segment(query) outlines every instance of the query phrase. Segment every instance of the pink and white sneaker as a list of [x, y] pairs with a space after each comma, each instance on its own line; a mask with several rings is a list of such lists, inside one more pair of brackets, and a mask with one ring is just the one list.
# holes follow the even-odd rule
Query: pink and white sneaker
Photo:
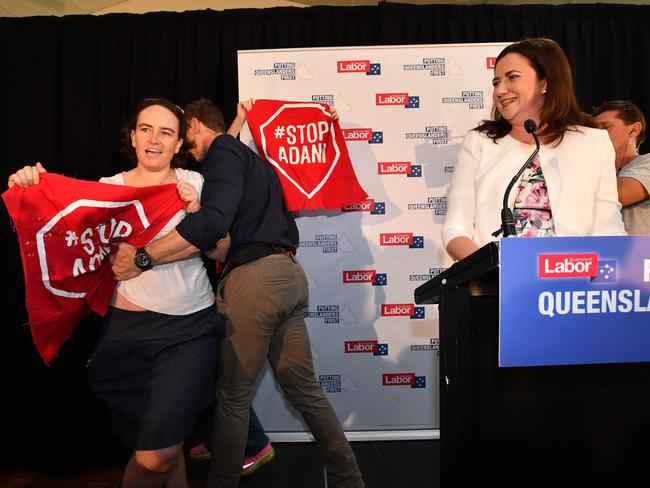
[[[269, 441], [264, 448], [255, 455], [245, 458], [242, 470], [242, 477], [249, 476], [262, 466], [274, 459], [275, 455], [275, 451], [271, 443]], [[191, 448], [189, 451], [189, 457], [194, 460], [199, 461], [207, 460], [211, 458], [211, 453], [204, 444], [200, 444]]]
[[210, 459], [212, 453], [209, 451], [204, 443], [193, 447], [189, 451], [189, 457], [194, 460], [198, 461], [202, 461]]
[[275, 455], [275, 451], [271, 443], [272, 442], [268, 442], [264, 448], [259, 452], [255, 455], [244, 459], [244, 464], [242, 470], [242, 477], [249, 476], [262, 466], [274, 459]]

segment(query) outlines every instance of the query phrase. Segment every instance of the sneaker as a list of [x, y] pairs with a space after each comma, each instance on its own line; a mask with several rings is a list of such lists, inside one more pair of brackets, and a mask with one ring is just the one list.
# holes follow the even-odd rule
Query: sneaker
[[194, 460], [199, 461], [204, 461], [210, 459], [212, 453], [209, 451], [204, 443], [193, 447], [189, 451], [189, 457]]
[[[271, 461], [275, 456], [275, 450], [269, 441], [264, 448], [260, 452], [253, 456], [245, 458], [243, 467], [242, 468], [242, 477], [248, 476], [265, 464]], [[204, 461], [211, 458], [211, 453], [207, 448], [205, 444], [201, 444], [191, 448], [189, 451], [189, 457], [196, 461]]]
[[253, 456], [245, 458], [243, 467], [242, 472], [242, 477], [249, 476], [262, 466], [274, 459], [275, 455], [275, 451], [271, 443], [269, 441], [264, 448], [260, 452]]

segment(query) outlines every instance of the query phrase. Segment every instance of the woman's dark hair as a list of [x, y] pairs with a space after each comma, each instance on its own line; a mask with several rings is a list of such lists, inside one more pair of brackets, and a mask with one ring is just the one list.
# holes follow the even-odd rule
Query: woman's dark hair
[[186, 140], [186, 123], [183, 110], [178, 106], [164, 98], [148, 98], [139, 102], [132, 120], [124, 125], [121, 131], [120, 142], [120, 152], [124, 158], [133, 164], [137, 166], [137, 156], [134, 147], [132, 146], [131, 133], [135, 130], [140, 113], [145, 109], [151, 106], [156, 105], [166, 108], [175, 115], [179, 122], [178, 138], [184, 141], [178, 153], [174, 155], [170, 164], [172, 168], [185, 167], [190, 157], [189, 150], [191, 146]]
[[[525, 57], [535, 71], [539, 80], [546, 80], [546, 93], [540, 119], [540, 135], [545, 143], [559, 144], [562, 140], [566, 130], [575, 130], [572, 126], [598, 127], [590, 115], [580, 110], [575, 97], [573, 82], [570, 65], [561, 47], [554, 40], [543, 38], [531, 38], [511, 44], [502, 50], [496, 60], [496, 64], [508, 54], [515, 53]], [[484, 120], [475, 130], [482, 132], [495, 141], [502, 138], [510, 132], [511, 126], [509, 122], [503, 118], [494, 104], [492, 111], [492, 120]]]
[[636, 148], [638, 149], [645, 140], [645, 135], [646, 123], [644, 115], [636, 105], [630, 101], [622, 100], [611, 100], [603, 103], [594, 110], [594, 116], [600, 115], [602, 113], [608, 111], [612, 111], [616, 112], [616, 117], [628, 125], [638, 122], [641, 124], [641, 129], [636, 139]]

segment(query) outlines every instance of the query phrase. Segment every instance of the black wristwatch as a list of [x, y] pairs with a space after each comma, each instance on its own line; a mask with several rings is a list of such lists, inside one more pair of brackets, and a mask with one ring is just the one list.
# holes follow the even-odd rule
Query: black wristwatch
[[137, 249], [134, 259], [134, 263], [140, 270], [145, 271], [149, 270], [153, 268], [152, 258], [145, 249], [146, 248], [142, 247]]

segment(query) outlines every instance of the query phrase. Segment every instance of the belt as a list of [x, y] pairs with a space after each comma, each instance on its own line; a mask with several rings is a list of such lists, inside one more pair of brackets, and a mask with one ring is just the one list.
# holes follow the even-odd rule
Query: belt
[[279, 245], [266, 243], [256, 243], [247, 246], [239, 250], [232, 255], [225, 265], [219, 279], [224, 279], [228, 273], [237, 267], [260, 258], [276, 254], [282, 254], [293, 259], [296, 250]]

